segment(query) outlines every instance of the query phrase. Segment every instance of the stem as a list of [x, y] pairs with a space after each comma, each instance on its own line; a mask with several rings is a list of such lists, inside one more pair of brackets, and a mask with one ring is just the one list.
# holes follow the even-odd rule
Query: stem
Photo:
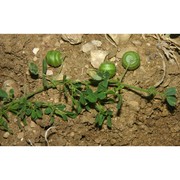
[[149, 95], [149, 90], [148, 89], [140, 88], [135, 86], [122, 83], [121, 85], [125, 87], [125, 88], [137, 90], [143, 92], [148, 93]]
[[130, 64], [129, 63], [125, 70], [123, 74], [120, 78], [120, 81], [121, 83], [126, 74]]

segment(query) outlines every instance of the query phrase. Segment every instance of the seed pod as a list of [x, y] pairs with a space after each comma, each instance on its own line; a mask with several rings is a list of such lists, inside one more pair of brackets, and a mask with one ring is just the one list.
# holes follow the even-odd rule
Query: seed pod
[[129, 70], [133, 70], [137, 69], [140, 65], [140, 58], [139, 54], [133, 51], [129, 51], [125, 53], [122, 58], [122, 65], [125, 69], [127, 68]]
[[46, 57], [45, 57], [47, 64], [54, 67], [58, 67], [63, 63], [63, 59], [61, 53], [61, 52], [54, 50], [50, 50], [52, 51], [48, 51]]
[[105, 62], [101, 64], [99, 68], [99, 71], [105, 73], [103, 72], [108, 72], [110, 76], [108, 77], [113, 78], [111, 77], [115, 76], [116, 72], [116, 67], [114, 63], [110, 62]]

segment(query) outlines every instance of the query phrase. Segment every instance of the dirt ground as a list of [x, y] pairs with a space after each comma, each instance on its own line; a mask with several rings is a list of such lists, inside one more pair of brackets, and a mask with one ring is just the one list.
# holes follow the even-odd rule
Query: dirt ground
[[[154, 99], [150, 101], [130, 91], [124, 91], [124, 96], [123, 104], [120, 116], [113, 117], [112, 122], [112, 129], [108, 129], [104, 124], [101, 130], [95, 127], [94, 112], [84, 112], [75, 119], [71, 119], [64, 121], [59, 118], [56, 119], [52, 129], [48, 131], [48, 144], [50, 146], [180, 146], [180, 103], [179, 99], [180, 85], [180, 70], [178, 66], [180, 63], [180, 55], [177, 50], [173, 45], [161, 39], [157, 39], [151, 35], [140, 35], [136, 34], [131, 36], [127, 42], [121, 43], [116, 47], [106, 39], [104, 34], [84, 34], [80, 43], [75, 45], [63, 40], [61, 34], [52, 34], [48, 35], [38, 34], [26, 34], [8, 35], [0, 34], [0, 89], [5, 81], [10, 79], [15, 81], [18, 90], [17, 95], [22, 95], [24, 90], [30, 92], [42, 85], [40, 80], [36, 80], [31, 78], [28, 71], [28, 63], [32, 61], [42, 68], [42, 61], [48, 50], [58, 50], [68, 57], [65, 60], [62, 72], [73, 79], [83, 80], [88, 79], [87, 70], [91, 68], [90, 55], [81, 51], [83, 45], [93, 40], [98, 40], [103, 43], [97, 49], [105, 50], [111, 53], [111, 57], [115, 57], [114, 61], [117, 67], [117, 75], [120, 75], [124, 70], [120, 63], [122, 54], [124, 51], [135, 50], [140, 54], [141, 60], [141, 67], [137, 70], [128, 72], [124, 80], [126, 83], [146, 88], [155, 85], [159, 91], [163, 91], [167, 87], [176, 87], [178, 100], [176, 108], [173, 111], [168, 109], [165, 103], [158, 99]], [[20, 129], [17, 124], [17, 120], [15, 116], [10, 114], [10, 119], [9, 126], [13, 131], [13, 135], [0, 129], [0, 146], [43, 146], [47, 145], [45, 138], [45, 134], [49, 126], [49, 121], [48, 117], [33, 122], [31, 119], [27, 119], [27, 125]], [[52, 89], [47, 92], [36, 95], [35, 99], [58, 102], [58, 94]], [[172, 40], [180, 45], [180, 36]], [[54, 72], [58, 72], [58, 68], [48, 68]], [[38, 48], [38, 52], [33, 48]]]

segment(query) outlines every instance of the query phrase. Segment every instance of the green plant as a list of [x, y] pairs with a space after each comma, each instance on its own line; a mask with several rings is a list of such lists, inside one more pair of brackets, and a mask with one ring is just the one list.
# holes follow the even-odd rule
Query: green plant
[[[63, 80], [48, 79], [46, 76], [47, 66], [46, 58], [42, 62], [42, 87], [31, 93], [22, 96], [18, 98], [15, 98], [12, 91], [8, 94], [0, 88], [0, 97], [2, 101], [0, 109], [0, 125], [4, 130], [9, 131], [8, 123], [9, 119], [8, 114], [10, 112], [16, 115], [20, 126], [20, 121], [22, 121], [25, 125], [27, 117], [31, 117], [32, 120], [43, 119], [43, 115], [48, 115], [51, 123], [53, 124], [56, 116], [66, 121], [70, 118], [76, 118], [79, 114], [83, 114], [84, 111], [91, 111], [93, 108], [97, 113], [95, 119], [95, 123], [98, 127], [102, 127], [103, 123], [106, 121], [108, 127], [111, 128], [112, 126], [111, 119], [116, 113], [110, 108], [109, 104], [114, 105], [119, 113], [122, 107], [123, 99], [123, 95], [122, 90], [124, 89], [138, 91], [144, 93], [146, 93], [147, 97], [150, 96], [154, 97], [157, 96], [163, 99], [169, 105], [173, 107], [176, 105], [176, 87], [171, 87], [167, 88], [164, 92], [158, 92], [155, 87], [151, 87], [146, 89], [138, 87], [124, 83], [122, 83], [122, 79], [125, 75], [127, 71], [127, 68], [121, 79], [117, 78], [110, 79], [112, 76], [111, 71], [94, 71], [90, 72], [91, 78], [88, 80], [81, 81], [69, 79], [64, 75]], [[57, 89], [70, 103], [67, 104], [46, 102], [42, 101], [32, 100], [33, 96], [49, 89]], [[31, 70], [30, 70], [31, 73], [38, 73]]]
[[140, 58], [139, 54], [133, 51], [129, 51], [125, 53], [124, 54], [122, 58], [122, 66], [126, 69], [130, 70], [134, 70], [138, 68], [140, 65]]

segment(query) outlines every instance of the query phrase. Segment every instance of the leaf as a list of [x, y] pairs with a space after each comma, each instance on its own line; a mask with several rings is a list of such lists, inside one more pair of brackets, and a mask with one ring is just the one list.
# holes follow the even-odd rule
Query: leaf
[[55, 107], [60, 110], [64, 110], [66, 107], [66, 105], [60, 104], [59, 104]]
[[87, 99], [89, 102], [94, 103], [98, 100], [97, 99], [96, 95], [97, 94], [93, 93], [92, 89], [88, 88], [87, 90], [86, 88], [85, 94], [86, 94], [88, 95], [84, 98]]
[[42, 110], [41, 109], [37, 109], [36, 112], [37, 118], [40, 118], [41, 119], [43, 115]]
[[35, 110], [32, 110], [31, 116], [32, 120], [36, 120], [37, 119], [37, 115]]
[[8, 95], [4, 90], [0, 89], [0, 98], [8, 98]]
[[85, 105], [86, 103], [86, 101], [83, 95], [84, 94], [80, 94], [80, 99], [79, 100], [82, 105]]
[[9, 130], [8, 123], [6, 122], [7, 121], [2, 118], [0, 118], [0, 127], [1, 125], [3, 129], [7, 131]]
[[29, 64], [29, 70], [31, 74], [37, 76], [39, 72], [38, 71], [38, 66], [32, 62], [30, 63]]
[[168, 87], [164, 93], [166, 96], [171, 96], [176, 95], [177, 92], [175, 87], [170, 87], [169, 89]]
[[77, 113], [80, 114], [82, 110], [82, 108], [80, 104], [79, 104], [77, 108]]
[[45, 74], [46, 76], [47, 68], [47, 63], [45, 59], [44, 59], [42, 63], [43, 71], [42, 69], [43, 74]]
[[12, 98], [14, 98], [14, 89], [10, 89], [9, 93], [9, 97]]
[[174, 96], [167, 96], [166, 99], [169, 105], [171, 106], [175, 106], [177, 102], [177, 98]]
[[38, 108], [40, 108], [41, 107], [43, 103], [41, 102], [35, 102], [34, 105]]
[[67, 115], [62, 113], [61, 116], [64, 121], [67, 121], [68, 120]]
[[55, 120], [56, 119], [52, 116], [50, 119], [50, 123], [53, 124]]
[[111, 116], [109, 116], [111, 115], [107, 116], [107, 125], [110, 129], [112, 127]]
[[102, 92], [98, 94], [97, 97], [101, 100], [105, 99], [106, 97], [106, 93], [104, 92]]
[[122, 95], [118, 94], [118, 101], [117, 106], [117, 110], [120, 110], [122, 105]]
[[104, 79], [106, 80], [101, 81], [98, 85], [97, 93], [98, 92], [103, 92], [107, 91], [108, 85], [108, 80]]
[[47, 115], [51, 114], [53, 110], [51, 109], [53, 108], [47, 107], [44, 111], [45, 114]]
[[73, 112], [66, 111], [67, 116], [73, 119], [77, 117], [77, 114]]
[[98, 125], [101, 127], [104, 121], [105, 117], [104, 118], [103, 114], [100, 114], [99, 118]]
[[30, 116], [32, 112], [32, 109], [27, 108], [25, 112], [27, 116]]

